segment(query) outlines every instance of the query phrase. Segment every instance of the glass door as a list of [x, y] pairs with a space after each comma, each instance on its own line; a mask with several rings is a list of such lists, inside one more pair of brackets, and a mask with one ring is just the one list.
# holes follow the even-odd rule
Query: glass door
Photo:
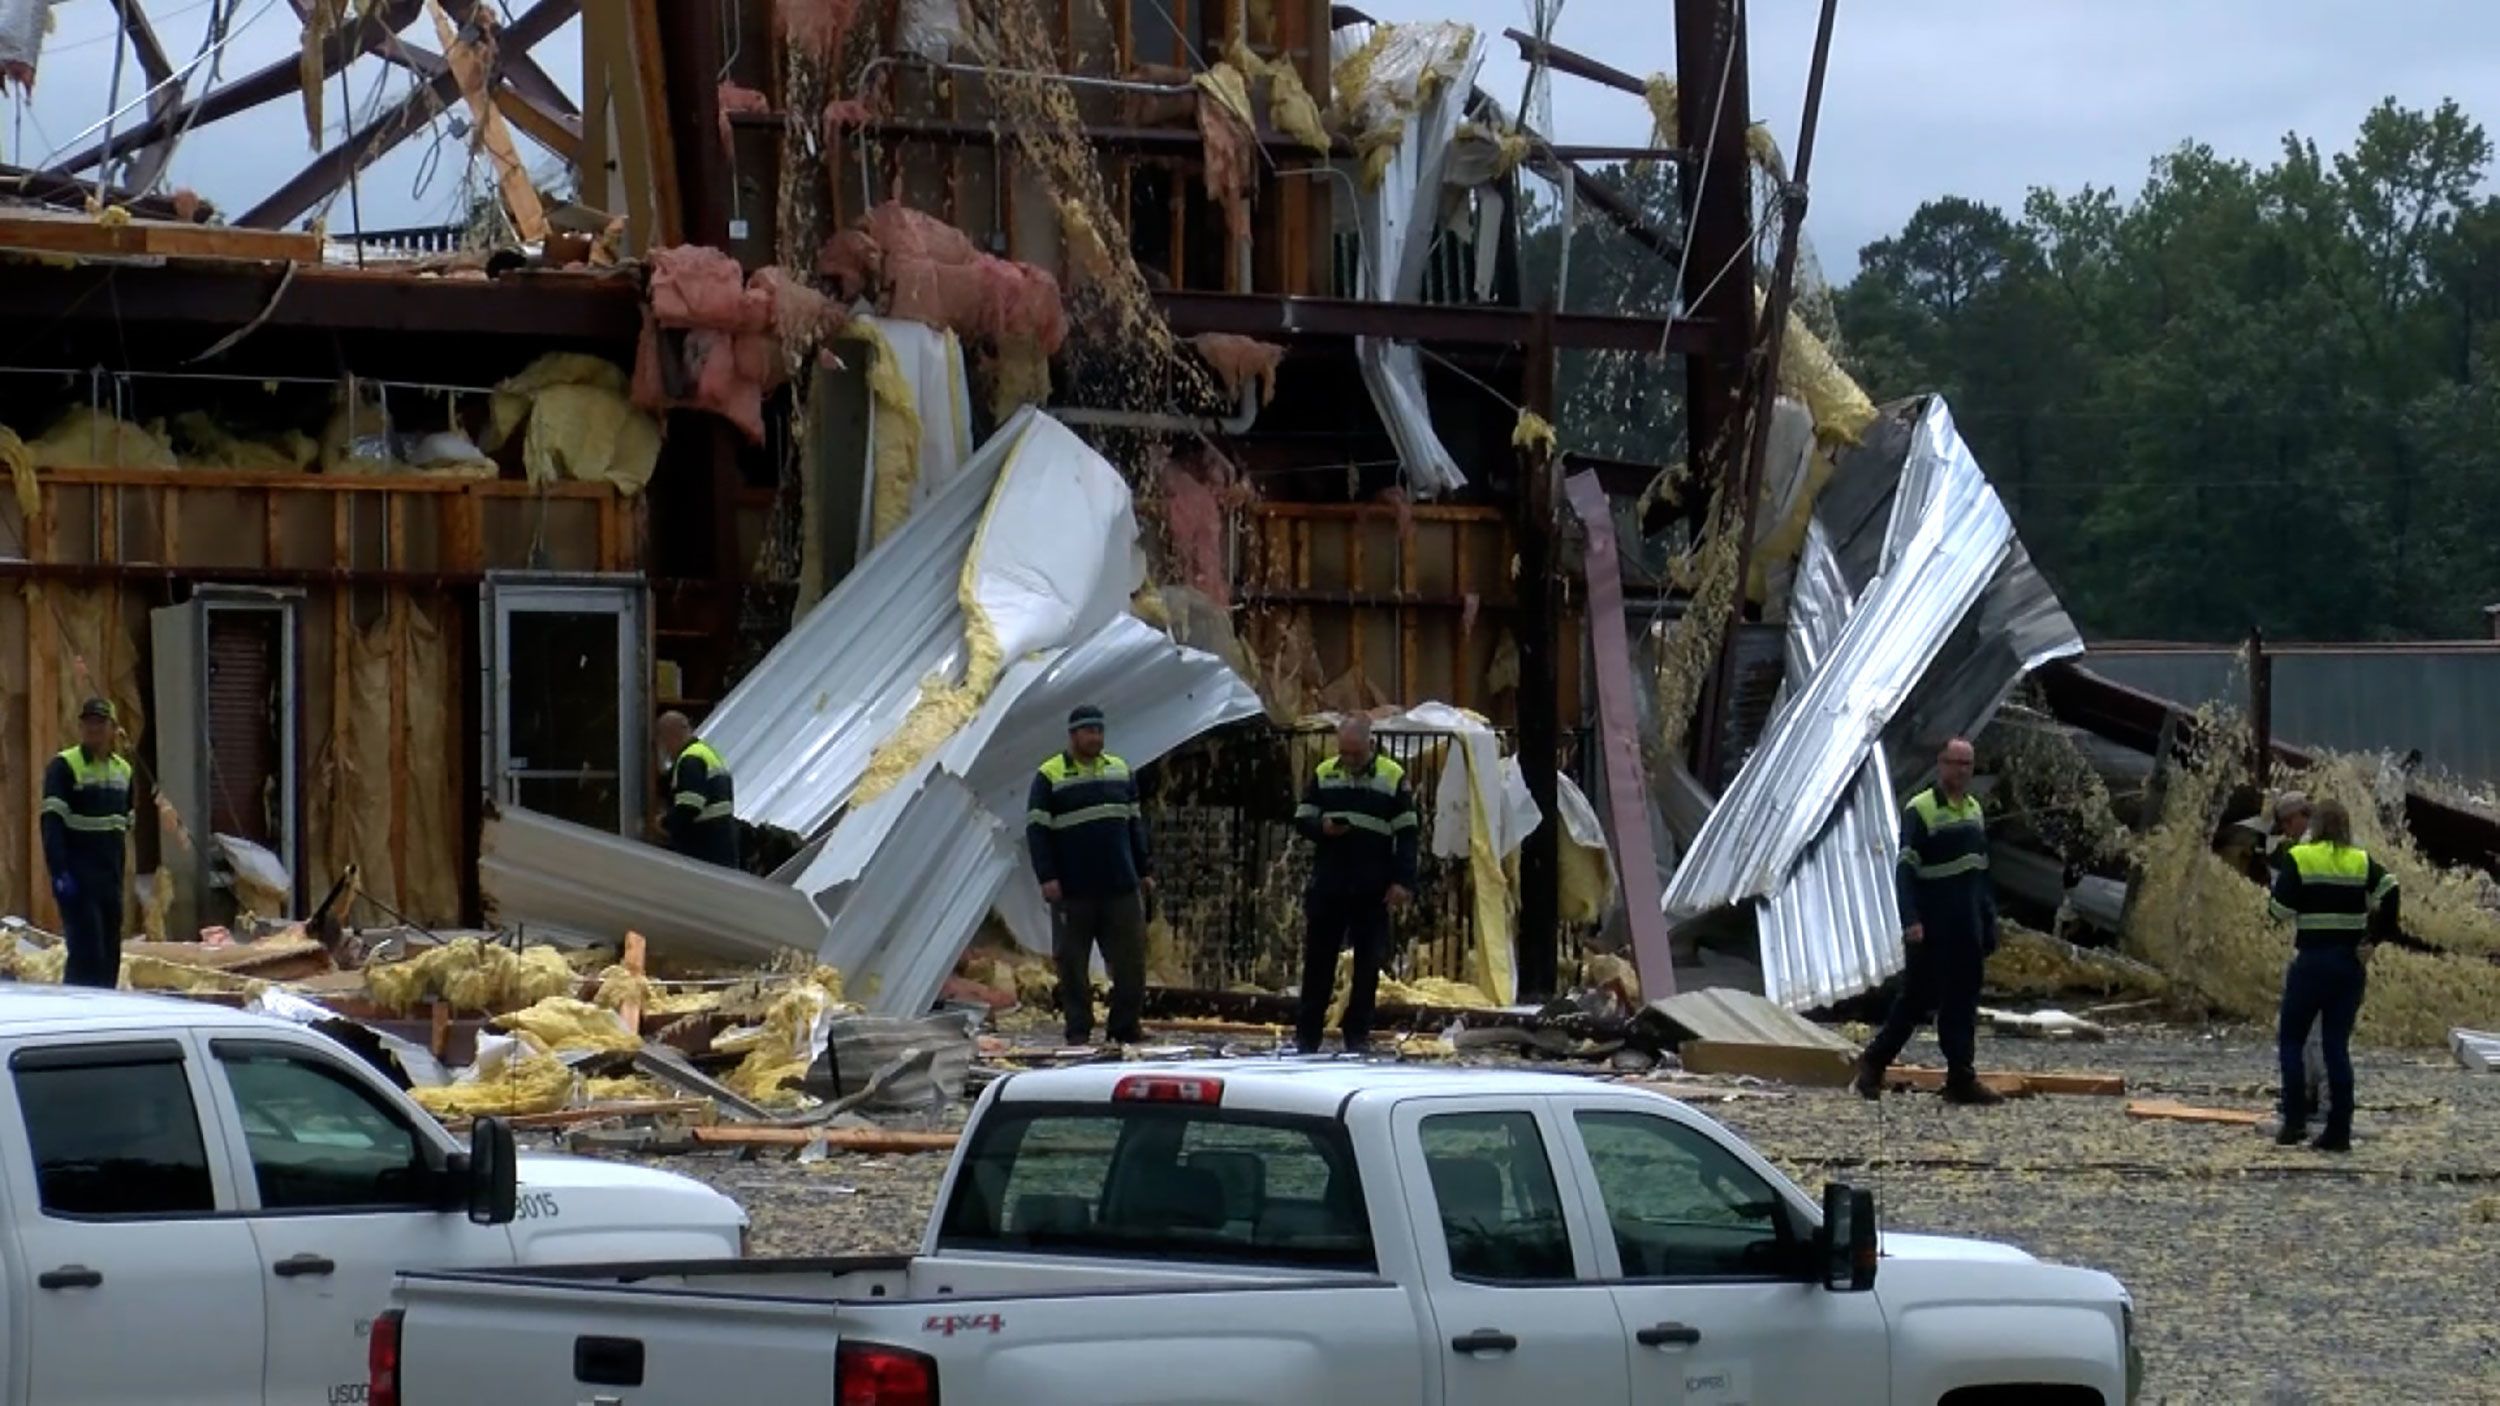
[[481, 599], [486, 731], [484, 771], [492, 800], [613, 833], [641, 833], [647, 777], [656, 767], [647, 754], [644, 589], [634, 578], [497, 575], [487, 578]]

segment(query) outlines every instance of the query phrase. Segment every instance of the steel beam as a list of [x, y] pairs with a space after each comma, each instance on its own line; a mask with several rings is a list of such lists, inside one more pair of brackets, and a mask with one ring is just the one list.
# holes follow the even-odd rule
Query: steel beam
[[[412, 135], [427, 128], [459, 94], [458, 80], [447, 64], [429, 54], [439, 65], [422, 87], [318, 157], [236, 220], [236, 224], [258, 228], [279, 228], [301, 216], [346, 181]], [[578, 13], [580, 0], [542, 0], [500, 32], [501, 44], [522, 53], [555, 32]], [[420, 72], [429, 65], [413, 56], [405, 61]]]
[[501, 335], [586, 341], [630, 349], [641, 331], [641, 291], [634, 277], [517, 272], [493, 280], [451, 280], [298, 266], [284, 294], [271, 304], [286, 274], [263, 266], [238, 264], [218, 268], [97, 265], [62, 270], [31, 264], [0, 264], [0, 306], [8, 309], [12, 332], [23, 339], [41, 335], [45, 328], [83, 318], [98, 322], [229, 330], [262, 317], [262, 326], [339, 332]]
[[[1164, 290], [1154, 297], [1176, 333], [1185, 336], [1206, 332], [1232, 333], [1270, 340], [1380, 336], [1412, 341], [1524, 347], [1531, 335], [1537, 314], [1525, 309], [1487, 305], [1451, 305]], [[1716, 330], [1703, 321], [1590, 314], [1556, 314], [1552, 319], [1553, 344], [1556, 348], [1650, 352], [1692, 353], [1708, 346]]]
[[[300, 90], [302, 73], [299, 57], [292, 53], [191, 102], [182, 103], [158, 115], [128, 135], [116, 135], [111, 145], [118, 150], [160, 142], [176, 131], [257, 107]], [[321, 74], [325, 82], [376, 43], [369, 33], [373, 25], [392, 35], [412, 22], [422, 9], [422, 0], [388, 0], [369, 16], [325, 38], [321, 56]], [[105, 144], [100, 141], [46, 168], [54, 174], [71, 175], [97, 165], [105, 157]]]

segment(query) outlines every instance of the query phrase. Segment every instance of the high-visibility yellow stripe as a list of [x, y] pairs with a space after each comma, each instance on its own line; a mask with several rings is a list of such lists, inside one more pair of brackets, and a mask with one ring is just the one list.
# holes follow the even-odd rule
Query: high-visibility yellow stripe
[[1050, 818], [1049, 825], [1056, 829], [1069, 829], [1106, 820], [1129, 820], [1136, 812], [1136, 807], [1126, 804], [1115, 803], [1087, 807]]
[[2384, 898], [2398, 888], [2398, 881], [2393, 872], [2384, 872], [2379, 882], [2371, 891], [2371, 897], [2375, 900]]
[[1028, 810], [1027, 819], [1028, 825], [1038, 825], [1046, 828], [1052, 826], [1054, 818], [1051, 813], [1045, 810], [1034, 809]]
[[2297, 927], [2299, 931], [2359, 931], [2364, 929], [2368, 920], [2364, 914], [2330, 913], [2303, 913], [2298, 916]]
[[1326, 819], [1336, 820], [1350, 827], [1386, 836], [1393, 834], [1393, 828], [1390, 822], [1375, 817], [1354, 812], [1334, 811], [1326, 813]]
[[700, 810], [708, 805], [708, 796], [702, 791], [679, 791], [674, 794], [673, 799], [675, 806]]
[[1318, 806], [1310, 804], [1302, 804], [1297, 807], [1295, 814], [1298, 819], [1317, 818], [1322, 813]]
[[716, 802], [702, 807], [697, 816], [699, 823], [730, 818], [733, 813], [733, 805], [729, 802]]
[[1987, 871], [1989, 858], [1983, 854], [1968, 854], [1933, 865], [1917, 865], [1914, 871], [1917, 879], [1932, 880], [1957, 876], [1966, 873]]
[[2271, 916], [2279, 920], [2293, 920], [2299, 916], [2296, 910], [2276, 900], [2269, 900], [2269, 911]]
[[127, 832], [130, 823], [128, 815], [106, 816], [99, 817], [73, 814], [66, 814], [61, 817], [70, 830], [90, 833]]
[[74, 814], [65, 800], [57, 798], [46, 798], [41, 806], [44, 813], [67, 818]]
[[1411, 811], [1406, 811], [1400, 813], [1391, 823], [1392, 830], [1401, 830], [1415, 828], [1419, 825], [1418, 815]]

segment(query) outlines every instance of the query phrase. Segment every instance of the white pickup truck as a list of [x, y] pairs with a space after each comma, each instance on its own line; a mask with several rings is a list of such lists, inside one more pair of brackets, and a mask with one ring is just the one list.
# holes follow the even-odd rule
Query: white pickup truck
[[2130, 1300], [2114, 1278], [1980, 1242], [1876, 1233], [1871, 1194], [1833, 1186], [1820, 1207], [1721, 1126], [1666, 1097], [1568, 1076], [1424, 1069], [1330, 1061], [1092, 1066], [1020, 1075], [993, 1084], [975, 1110], [918, 1257], [591, 1266], [530, 1273], [406, 1273], [372, 1339], [371, 1406], [453, 1406], [473, 1402], [688, 1406], [728, 1399], [851, 1406], [1329, 1403], [1519, 1406], [1524, 1403], [2118, 1404], [2134, 1395]]
[[518, 1157], [503, 1125], [482, 1119], [466, 1150], [376, 1070], [325, 1036], [286, 1021], [171, 998], [0, 985], [0, 1324], [0, 1404], [100, 1406], [165, 1402], [341, 1406], [366, 1400], [369, 1327], [387, 1303], [394, 1271], [417, 1265], [495, 1266], [628, 1256], [735, 1257], [744, 1247], [746, 1216], [732, 1201], [683, 1177], [579, 1158]]

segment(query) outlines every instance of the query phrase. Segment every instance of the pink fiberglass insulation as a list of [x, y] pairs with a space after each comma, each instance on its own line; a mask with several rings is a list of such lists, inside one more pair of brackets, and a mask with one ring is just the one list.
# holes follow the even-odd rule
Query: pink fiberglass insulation
[[786, 39], [795, 47], [822, 62], [833, 59], [855, 19], [861, 0], [776, 0], [775, 11], [777, 21]]
[[860, 227], [839, 233], [820, 250], [818, 271], [844, 300], [874, 294], [883, 312], [998, 343], [1030, 342], [1047, 355], [1057, 352], [1069, 330], [1056, 279], [1042, 269], [982, 253], [962, 231], [899, 203], [889, 202], [870, 211]]
[[718, 87], [719, 130], [724, 152], [734, 151], [734, 137], [731, 119], [734, 115], [767, 113], [771, 110], [769, 99], [766, 94], [725, 79]]
[[1225, 526], [1231, 513], [1250, 498], [1249, 492], [1222, 457], [1207, 453], [1190, 462], [1165, 462], [1158, 470], [1165, 533], [1186, 584], [1220, 608], [1229, 608], [1229, 571], [1225, 549]]
[[829, 310], [822, 293], [789, 281], [779, 268], [766, 268], [747, 278], [728, 254], [702, 245], [653, 250], [646, 309], [633, 380], [634, 403], [652, 412], [679, 407], [702, 409], [731, 420], [755, 443], [763, 440], [762, 397], [785, 376], [783, 338], [806, 342], [820, 333]]
[[1245, 384], [1254, 382], [1259, 386], [1261, 406], [1272, 403], [1277, 370], [1286, 350], [1282, 346], [1235, 334], [1210, 332], [1197, 335], [1190, 340], [1201, 356], [1221, 379], [1228, 393], [1237, 397]]
[[1230, 238], [1238, 242], [1250, 238], [1249, 196], [1253, 172], [1253, 136], [1229, 108], [1205, 94], [1200, 94], [1196, 106], [1204, 156], [1204, 183], [1208, 197], [1223, 209]]
[[874, 108], [863, 98], [834, 99], [825, 106], [821, 118], [824, 135], [829, 144], [844, 130], [865, 125], [874, 118]]

